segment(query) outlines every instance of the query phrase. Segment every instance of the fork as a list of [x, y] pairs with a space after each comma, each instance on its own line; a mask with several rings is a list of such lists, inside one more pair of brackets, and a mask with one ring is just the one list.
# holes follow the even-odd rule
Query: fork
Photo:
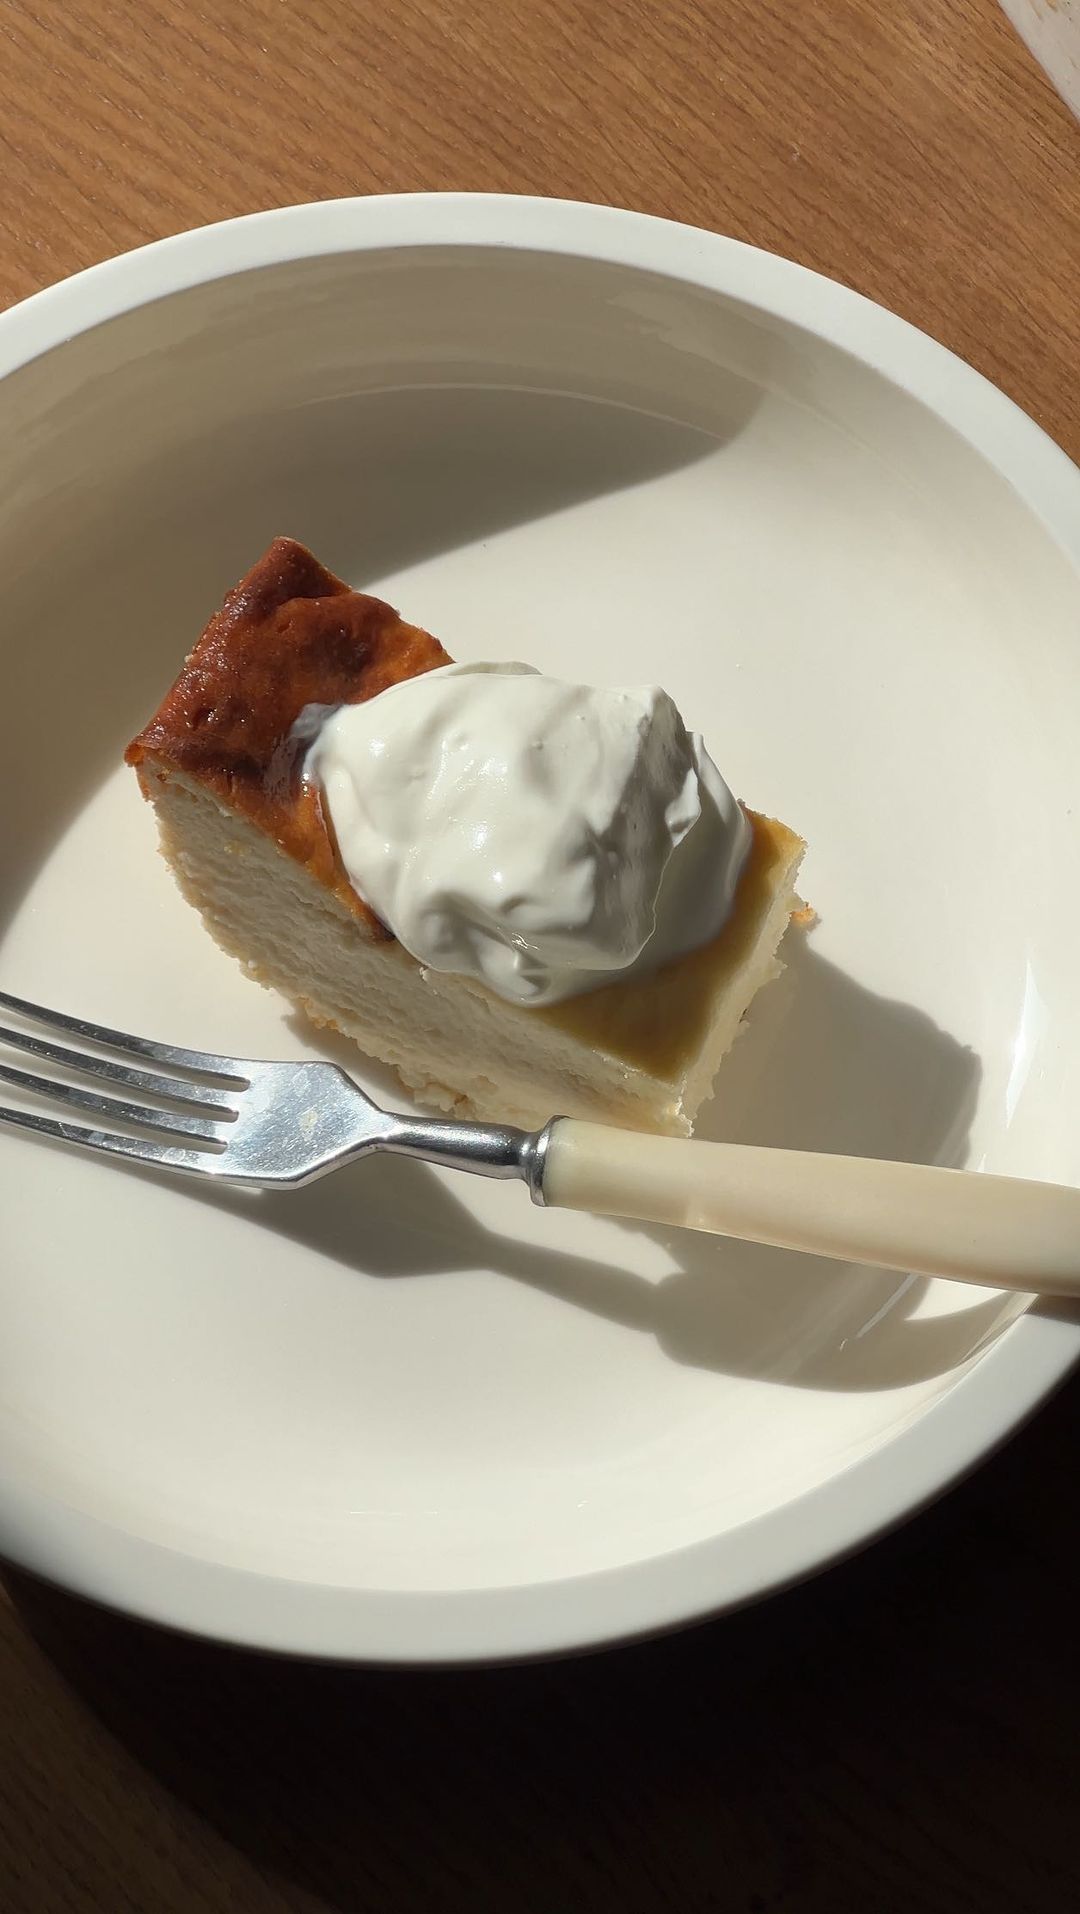
[[[51, 1068], [110, 1088], [83, 1088], [0, 1061], [0, 1080], [61, 1108], [57, 1117], [0, 1105], [0, 1122], [45, 1138], [184, 1176], [258, 1188], [295, 1189], [371, 1152], [388, 1151], [489, 1177], [521, 1179], [537, 1204], [687, 1227], [832, 1258], [1029, 1292], [1080, 1297], [1080, 1188], [923, 1165], [648, 1135], [559, 1116], [532, 1133], [512, 1126], [419, 1117], [383, 1110], [339, 1067], [328, 1062], [269, 1062], [191, 1050], [110, 1029], [0, 992], [0, 1008], [14, 1013], [30, 1030], [0, 1026], [0, 1041]], [[69, 1111], [131, 1130], [70, 1121]], [[56, 1032], [92, 1049], [58, 1043]]]

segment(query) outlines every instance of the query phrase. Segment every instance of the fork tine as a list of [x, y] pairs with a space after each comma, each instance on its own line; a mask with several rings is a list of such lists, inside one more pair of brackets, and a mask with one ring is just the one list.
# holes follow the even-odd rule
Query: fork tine
[[215, 1108], [232, 1115], [232, 1107], [225, 1091], [216, 1087], [138, 1070], [102, 1057], [76, 1051], [0, 1024], [0, 1042], [44, 1060], [55, 1063], [74, 1073], [103, 1079], [160, 1099], [167, 1099], [195, 1109]]
[[40, 1077], [16, 1067], [0, 1063], [0, 1080], [52, 1101], [77, 1109], [104, 1115], [113, 1121], [128, 1122], [167, 1135], [199, 1137], [224, 1147], [224, 1140], [218, 1136], [219, 1125], [211, 1119], [157, 1110]]
[[0, 1105], [0, 1123], [12, 1125], [61, 1142], [83, 1146], [89, 1150], [124, 1156], [178, 1171], [205, 1172], [220, 1160], [214, 1155], [196, 1150], [189, 1150], [87, 1128]]
[[0, 990], [0, 1006], [49, 1029], [55, 1029], [79, 1036], [125, 1055], [139, 1057], [172, 1066], [226, 1079], [232, 1083], [246, 1086], [249, 1080], [243, 1069], [243, 1060], [228, 1056], [191, 1050], [152, 1041], [51, 1010]]

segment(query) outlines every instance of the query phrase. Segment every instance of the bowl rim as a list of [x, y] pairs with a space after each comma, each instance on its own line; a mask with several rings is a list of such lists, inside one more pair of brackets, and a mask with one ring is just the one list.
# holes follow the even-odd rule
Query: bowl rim
[[[926, 1505], [1008, 1437], [1064, 1378], [1080, 1356], [1080, 1322], [1035, 1306], [1015, 1321], [940, 1397], [877, 1449], [802, 1496], [726, 1534], [647, 1560], [557, 1582], [465, 1591], [365, 1590], [282, 1579], [182, 1553], [114, 1527], [0, 1475], [0, 1553], [26, 1569], [112, 1608], [185, 1633], [284, 1654], [351, 1663], [436, 1665], [498, 1662], [544, 1657], [638, 1639], [733, 1609], [817, 1573]], [[0, 379], [95, 326], [196, 286], [252, 270], [339, 253], [423, 249], [492, 249], [577, 258], [658, 275], [744, 302], [841, 349], [923, 405], [957, 432], [1012, 486], [1080, 575], [1080, 470], [1017, 405], [951, 351], [887, 309], [806, 267], [721, 235], [639, 213], [584, 203], [506, 195], [430, 193], [333, 200], [258, 212], [166, 238], [89, 268], [0, 313]]]

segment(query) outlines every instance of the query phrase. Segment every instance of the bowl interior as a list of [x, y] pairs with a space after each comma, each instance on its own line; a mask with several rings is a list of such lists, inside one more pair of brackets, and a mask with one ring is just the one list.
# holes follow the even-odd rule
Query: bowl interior
[[[492, 247], [337, 255], [246, 273], [159, 301], [74, 338], [0, 384], [0, 576], [4, 577], [0, 980], [12, 991], [178, 1042], [254, 1055], [324, 1054], [327, 1048], [213, 947], [155, 856], [153, 822], [118, 760], [224, 591], [280, 531], [436, 632], [458, 657], [520, 657], [562, 675], [667, 685], [739, 794], [808, 836], [805, 890], [820, 915], [725, 1066], [703, 1133], [1076, 1179], [1080, 1169], [1063, 1065], [1077, 1043], [1071, 704], [1077, 690], [1077, 578], [1020, 499], [959, 437], [887, 379], [802, 330], [714, 292], [600, 263]], [[535, 1212], [523, 1195], [387, 1160], [284, 1198], [197, 1193], [5, 1136], [0, 1142], [0, 1433], [8, 1475], [111, 1526], [210, 1561], [342, 1588], [463, 1591], [555, 1581], [664, 1555], [778, 1510], [899, 1435], [1014, 1321], [1019, 1305], [998, 1296], [678, 1234]], [[380, 1093], [389, 1082], [332, 1045]]]

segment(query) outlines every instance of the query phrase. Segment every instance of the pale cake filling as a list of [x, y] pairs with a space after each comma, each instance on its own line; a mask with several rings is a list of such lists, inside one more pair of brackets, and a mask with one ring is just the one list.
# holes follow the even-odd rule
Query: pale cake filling
[[559, 1113], [675, 1135], [687, 1134], [757, 990], [779, 972], [778, 947], [798, 902], [794, 888], [805, 845], [784, 826], [748, 813], [754, 836], [729, 919], [716, 940], [646, 976], [541, 1008], [527, 1009], [505, 1002], [472, 978], [435, 973], [355, 914], [335, 892], [248, 819], [226, 807], [196, 779], [148, 755], [139, 767], [142, 786], [157, 808], [162, 849], [186, 897], [200, 912], [219, 945], [241, 961], [250, 976], [278, 990], [310, 1018], [355, 1040], [363, 1052], [391, 1066], [420, 1103], [438, 1111], [535, 1127]]

